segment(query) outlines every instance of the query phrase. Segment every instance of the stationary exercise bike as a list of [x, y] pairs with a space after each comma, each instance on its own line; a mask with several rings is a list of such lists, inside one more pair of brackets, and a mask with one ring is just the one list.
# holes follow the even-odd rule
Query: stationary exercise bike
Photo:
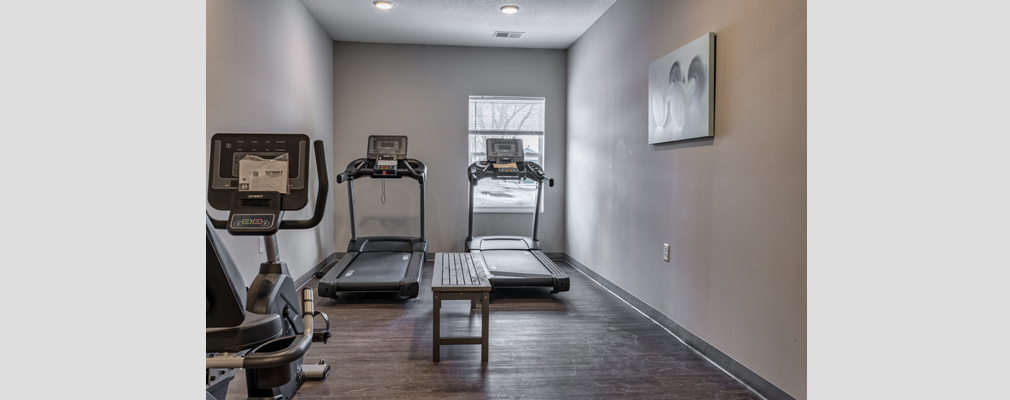
[[[330, 336], [328, 316], [314, 310], [312, 289], [304, 288], [299, 302], [292, 278], [286, 264], [280, 260], [275, 235], [279, 229], [309, 229], [318, 225], [324, 214], [328, 189], [328, 180], [322, 141], [314, 141], [318, 185], [313, 216], [307, 220], [282, 220], [283, 210], [299, 210], [306, 206], [308, 198], [308, 136], [293, 134], [217, 134], [212, 137], [207, 201], [214, 209], [230, 211], [228, 220], [215, 220], [207, 214], [207, 307], [206, 336], [207, 400], [224, 400], [228, 386], [238, 368], [245, 368], [248, 397], [252, 399], [290, 400], [305, 379], [326, 379], [331, 368], [321, 359], [318, 364], [303, 365], [303, 358], [313, 341], [326, 342]], [[216, 233], [216, 229], [226, 229], [232, 235], [263, 236], [267, 258], [248, 290], [243, 287], [241, 275]], [[324, 328], [314, 329], [314, 319], [320, 315], [326, 324]]]

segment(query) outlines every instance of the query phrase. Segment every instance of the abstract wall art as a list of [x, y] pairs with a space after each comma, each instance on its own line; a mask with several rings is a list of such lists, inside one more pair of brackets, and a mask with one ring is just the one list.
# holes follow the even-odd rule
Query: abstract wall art
[[649, 99], [648, 104], [649, 144], [657, 144], [674, 141], [710, 136], [714, 136], [714, 75], [715, 33], [707, 33], [701, 37], [649, 64]]

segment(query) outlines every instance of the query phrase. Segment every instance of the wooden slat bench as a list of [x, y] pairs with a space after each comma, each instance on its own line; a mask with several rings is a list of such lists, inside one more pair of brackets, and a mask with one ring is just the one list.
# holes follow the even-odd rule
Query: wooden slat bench
[[[435, 257], [431, 289], [433, 293], [433, 362], [440, 362], [440, 345], [449, 345], [481, 344], [481, 361], [485, 363], [488, 359], [489, 313], [489, 294], [491, 286], [487, 276], [487, 272], [479, 256], [474, 258], [470, 253], [436, 253]], [[477, 301], [481, 302], [482, 321], [480, 337], [440, 337], [440, 312], [442, 300], [471, 300], [471, 307], [475, 306]]]

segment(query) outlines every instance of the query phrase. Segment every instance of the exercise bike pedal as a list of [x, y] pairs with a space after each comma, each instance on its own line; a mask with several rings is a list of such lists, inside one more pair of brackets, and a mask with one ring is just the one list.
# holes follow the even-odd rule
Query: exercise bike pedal
[[302, 367], [306, 378], [309, 379], [322, 380], [327, 378], [330, 372], [330, 366], [324, 360], [320, 359], [318, 363], [313, 365], [307, 365], [303, 364]]
[[327, 330], [315, 330], [313, 333], [313, 342], [322, 342], [326, 345], [328, 338], [332, 337], [331, 331]]
[[314, 329], [313, 333], [312, 342], [322, 342], [326, 344], [328, 339], [333, 336], [330, 331], [330, 326], [328, 316], [324, 313], [317, 311], [313, 313], [313, 316], [322, 316], [324, 320], [325, 324], [325, 328]]

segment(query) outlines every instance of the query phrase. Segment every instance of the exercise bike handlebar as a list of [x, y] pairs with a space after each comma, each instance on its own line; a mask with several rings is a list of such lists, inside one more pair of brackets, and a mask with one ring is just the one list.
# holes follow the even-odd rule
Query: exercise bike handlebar
[[[278, 229], [307, 229], [312, 228], [319, 224], [324, 216], [327, 198], [329, 193], [328, 182], [328, 175], [326, 171], [326, 166], [324, 146], [322, 140], [317, 140], [313, 142], [318, 182], [317, 195], [313, 215], [310, 219], [304, 220], [282, 220], [278, 226]], [[217, 229], [227, 229], [228, 221], [214, 219], [207, 213], [208, 218], [210, 218], [212, 225]]]
[[313, 292], [311, 288], [302, 288], [303, 323], [305, 328], [302, 334], [296, 335], [294, 340], [285, 348], [277, 351], [260, 353], [253, 353], [243, 357], [222, 357], [206, 359], [206, 368], [238, 368], [257, 369], [278, 367], [296, 361], [304, 356], [311, 345], [314, 328], [313, 322], [314, 312]]
[[316, 200], [313, 215], [309, 220], [283, 220], [278, 227], [280, 229], [307, 229], [312, 228], [320, 223], [324, 215], [329, 190], [328, 185], [328, 176], [326, 168], [324, 145], [320, 139], [313, 142], [316, 164], [318, 186]]
[[227, 229], [227, 221], [223, 220], [218, 220], [211, 217], [209, 212], [206, 212], [206, 216], [210, 221], [212, 226], [216, 229]]

